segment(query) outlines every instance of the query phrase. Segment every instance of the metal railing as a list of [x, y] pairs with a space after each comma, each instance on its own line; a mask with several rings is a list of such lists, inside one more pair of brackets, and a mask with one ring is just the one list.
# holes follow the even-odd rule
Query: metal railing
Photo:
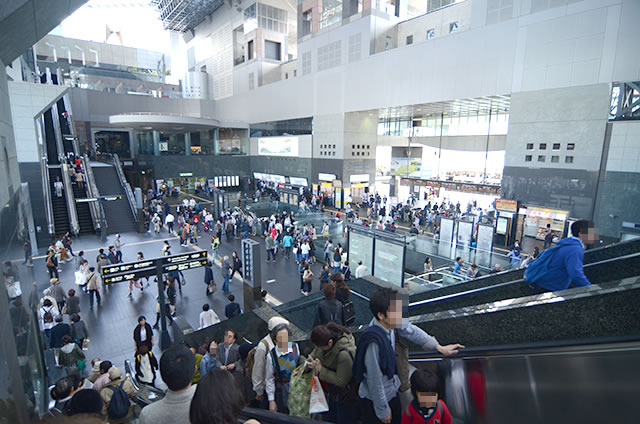
[[49, 175], [48, 162], [46, 156], [41, 157], [41, 173], [46, 217], [47, 217], [47, 228], [49, 236], [52, 237], [55, 235], [55, 226], [52, 207], [51, 189], [51, 185]]
[[70, 220], [71, 230], [72, 234], [77, 236], [80, 231], [79, 223], [76, 209], [75, 198], [71, 181], [69, 176], [68, 165], [64, 161], [61, 165], [62, 174], [62, 178], [64, 183], [66, 194], [66, 200], [68, 211], [68, 216]]
[[[100, 195], [99, 191], [95, 183], [95, 180], [88, 156], [86, 154], [81, 157], [82, 166], [85, 171], [87, 192], [87, 197], [92, 198], [98, 198]], [[95, 231], [101, 229], [101, 221], [100, 217], [103, 216], [102, 205], [98, 200], [97, 202], [89, 202], [89, 207]], [[105, 219], [105, 225], [107, 225]]]
[[126, 180], [124, 173], [122, 169], [118, 154], [112, 154], [113, 161], [117, 174], [121, 184], [125, 191], [126, 197], [134, 218], [134, 220], [137, 224], [138, 220], [135, 204], [135, 198], [132, 191], [130, 184]]

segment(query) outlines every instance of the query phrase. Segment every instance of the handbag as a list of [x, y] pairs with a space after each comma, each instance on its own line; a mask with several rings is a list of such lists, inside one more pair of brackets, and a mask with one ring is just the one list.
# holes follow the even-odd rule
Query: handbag
[[89, 338], [85, 338], [82, 343], [82, 350], [88, 350], [89, 346], [90, 340]]
[[312, 379], [312, 383], [310, 396], [309, 407], [309, 414], [319, 414], [324, 413], [329, 411], [328, 403], [326, 399], [325, 395], [319, 380], [317, 376], [313, 375]]
[[208, 291], [212, 294], [216, 292], [217, 288], [216, 284], [214, 282], [210, 282], [208, 285]]
[[78, 370], [83, 371], [86, 366], [85, 361], [82, 359], [78, 359], [76, 363], [76, 366]]
[[7, 284], [6, 287], [9, 299], [13, 299], [22, 295], [21, 286], [19, 281], [15, 281], [15, 282]]

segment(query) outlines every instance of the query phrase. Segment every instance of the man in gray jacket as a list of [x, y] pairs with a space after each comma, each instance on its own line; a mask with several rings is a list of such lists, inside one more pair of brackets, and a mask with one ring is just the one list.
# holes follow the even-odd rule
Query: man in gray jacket
[[168, 388], [164, 398], [143, 408], [138, 419], [139, 424], [174, 424], [190, 422], [189, 415], [190, 406], [196, 387], [191, 385], [191, 381], [195, 373], [195, 358], [190, 349], [183, 345], [177, 345], [165, 350], [160, 360], [160, 371], [162, 379]]
[[395, 351], [398, 345], [396, 337], [400, 336], [420, 346], [425, 350], [436, 350], [445, 356], [457, 353], [464, 346], [457, 344], [443, 346], [439, 344], [435, 337], [431, 336], [417, 326], [403, 321], [402, 312], [402, 301], [396, 291], [386, 288], [376, 289], [370, 299], [370, 308], [374, 316], [368, 327], [363, 333], [358, 342], [356, 355], [353, 366], [353, 373], [356, 381], [359, 385], [358, 393], [361, 400], [363, 415], [363, 422], [369, 423], [400, 423], [402, 412], [400, 401], [397, 395], [401, 385], [398, 369], [405, 364], [396, 363]]
[[223, 345], [218, 347], [217, 354], [217, 359], [220, 364], [220, 368], [233, 372], [240, 364], [239, 346], [236, 342], [237, 338], [237, 333], [233, 329], [229, 329], [225, 332]]

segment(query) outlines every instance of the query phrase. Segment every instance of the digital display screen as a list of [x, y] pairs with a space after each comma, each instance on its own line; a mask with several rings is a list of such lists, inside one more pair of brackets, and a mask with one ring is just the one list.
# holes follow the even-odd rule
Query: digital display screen
[[354, 231], [349, 231], [349, 247], [348, 251], [350, 266], [354, 275], [359, 261], [361, 261], [366, 266], [368, 271], [367, 274], [371, 274], [372, 270], [373, 238]]
[[384, 241], [380, 239], [376, 239], [375, 244], [375, 268], [373, 274], [376, 277], [388, 283], [401, 287], [403, 279], [403, 262], [404, 246]]
[[258, 138], [258, 155], [277, 156], [287, 156], [298, 157], [298, 137], [270, 137], [266, 138]]

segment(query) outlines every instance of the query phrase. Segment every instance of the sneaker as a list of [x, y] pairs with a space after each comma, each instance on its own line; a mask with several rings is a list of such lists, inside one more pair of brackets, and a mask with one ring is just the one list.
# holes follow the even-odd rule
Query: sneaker
[[129, 293], [128, 296], [128, 298], [132, 298], [132, 293]]
[[305, 294], [304, 290], [301, 290], [301, 294], [305, 295]]

